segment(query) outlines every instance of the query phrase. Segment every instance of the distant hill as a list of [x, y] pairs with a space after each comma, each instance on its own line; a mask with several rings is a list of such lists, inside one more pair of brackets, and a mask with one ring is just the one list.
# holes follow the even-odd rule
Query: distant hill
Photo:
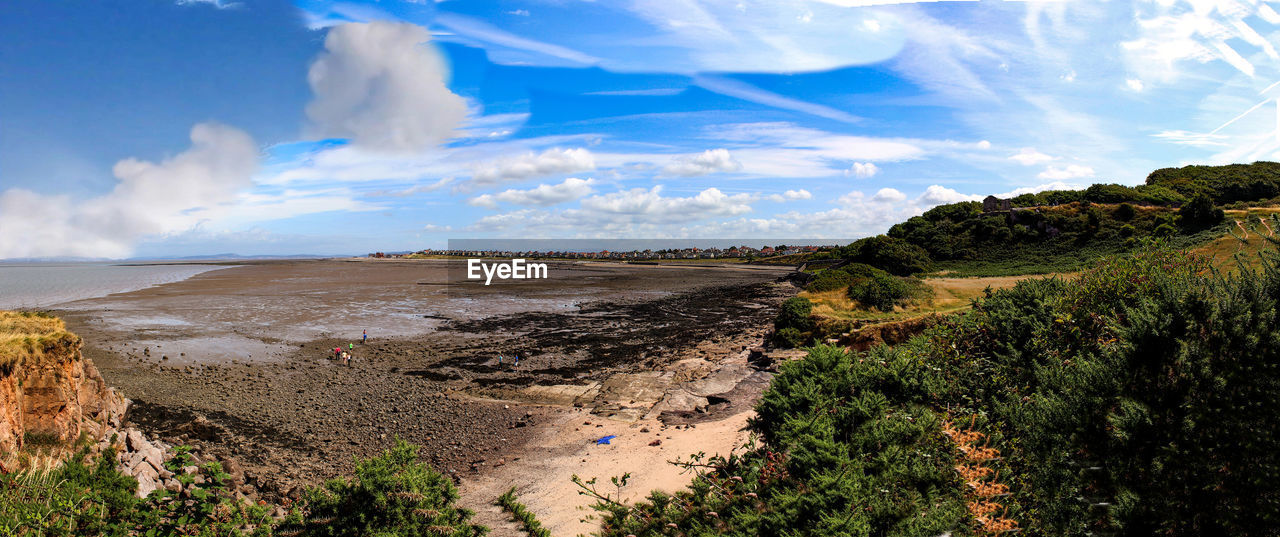
[[[1226, 234], [1219, 206], [1234, 208], [1271, 204], [1280, 193], [1280, 162], [1258, 162], [1220, 166], [1192, 166], [1154, 170], [1143, 185], [1096, 184], [1082, 190], [1053, 190], [1009, 198], [1007, 211], [1002, 204], [985, 209], [980, 202], [962, 202], [938, 206], [892, 227], [875, 247], [877, 254], [859, 253], [869, 247], [872, 237], [817, 256], [851, 259], [896, 272], [885, 263], [896, 263], [895, 259], [873, 259], [888, 249], [913, 258], [907, 267], [928, 266], [925, 272], [942, 270], [958, 276], [992, 276], [1077, 271], [1099, 256], [1128, 251], [1155, 237], [1180, 248], [1192, 247]], [[920, 253], [892, 244], [896, 241], [927, 254], [927, 261], [916, 260]]]

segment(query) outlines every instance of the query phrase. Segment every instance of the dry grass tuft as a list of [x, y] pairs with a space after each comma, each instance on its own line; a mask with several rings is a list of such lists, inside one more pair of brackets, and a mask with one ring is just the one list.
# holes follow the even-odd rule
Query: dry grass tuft
[[43, 313], [26, 312], [0, 311], [0, 375], [6, 375], [19, 365], [28, 360], [40, 360], [54, 349], [74, 346], [79, 344], [79, 338], [67, 330], [62, 319]]

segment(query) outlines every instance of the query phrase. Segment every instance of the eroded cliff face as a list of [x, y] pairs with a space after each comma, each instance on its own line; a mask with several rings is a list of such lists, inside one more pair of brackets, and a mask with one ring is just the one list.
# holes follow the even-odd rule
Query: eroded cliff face
[[120, 427], [128, 402], [113, 389], [109, 388], [92, 362], [82, 356], [80, 339], [66, 330], [60, 319], [31, 313], [0, 312], [0, 470], [9, 470], [19, 462], [19, 455], [28, 442], [70, 446], [85, 435], [95, 451], [104, 448], [110, 440], [104, 435]]

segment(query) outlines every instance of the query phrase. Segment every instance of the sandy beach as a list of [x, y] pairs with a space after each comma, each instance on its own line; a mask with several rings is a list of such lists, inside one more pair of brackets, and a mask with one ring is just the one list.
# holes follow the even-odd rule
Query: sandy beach
[[[447, 287], [444, 262], [324, 260], [262, 263], [208, 272], [183, 281], [138, 291], [60, 305], [57, 311], [85, 341], [84, 353], [97, 363], [107, 381], [136, 402], [129, 420], [165, 438], [239, 460], [262, 495], [277, 497], [350, 470], [354, 459], [374, 455], [401, 437], [422, 447], [423, 458], [459, 481], [467, 504], [501, 536], [505, 518], [486, 505], [512, 485], [556, 533], [588, 532], [569, 475], [602, 478], [633, 472], [629, 495], [682, 486], [689, 478], [664, 462], [699, 451], [726, 453], [746, 440], [743, 428], [753, 400], [768, 382], [767, 360], [757, 352], [780, 302], [797, 289], [778, 280], [789, 269], [772, 267], [669, 266], [596, 263], [553, 266], [553, 277], [535, 286]], [[333, 359], [334, 346], [355, 346], [349, 367]], [[497, 364], [497, 354], [522, 357], [519, 366]], [[611, 445], [595, 445], [595, 438], [618, 435]], [[369, 343], [360, 343], [361, 331], [369, 329]]]

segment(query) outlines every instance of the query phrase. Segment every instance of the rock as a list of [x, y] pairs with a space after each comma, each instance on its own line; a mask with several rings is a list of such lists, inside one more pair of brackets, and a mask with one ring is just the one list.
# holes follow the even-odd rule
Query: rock
[[158, 483], [151, 477], [145, 474], [136, 476], [138, 482], [137, 497], [141, 498], [145, 498], [152, 492], [158, 488]]
[[181, 483], [176, 480], [172, 479], [167, 479], [163, 481], [163, 485], [166, 490], [175, 494], [180, 493], [182, 489]]
[[136, 429], [129, 429], [126, 434], [126, 445], [129, 451], [139, 452], [145, 447], [151, 447], [149, 442], [146, 441], [144, 436]]

